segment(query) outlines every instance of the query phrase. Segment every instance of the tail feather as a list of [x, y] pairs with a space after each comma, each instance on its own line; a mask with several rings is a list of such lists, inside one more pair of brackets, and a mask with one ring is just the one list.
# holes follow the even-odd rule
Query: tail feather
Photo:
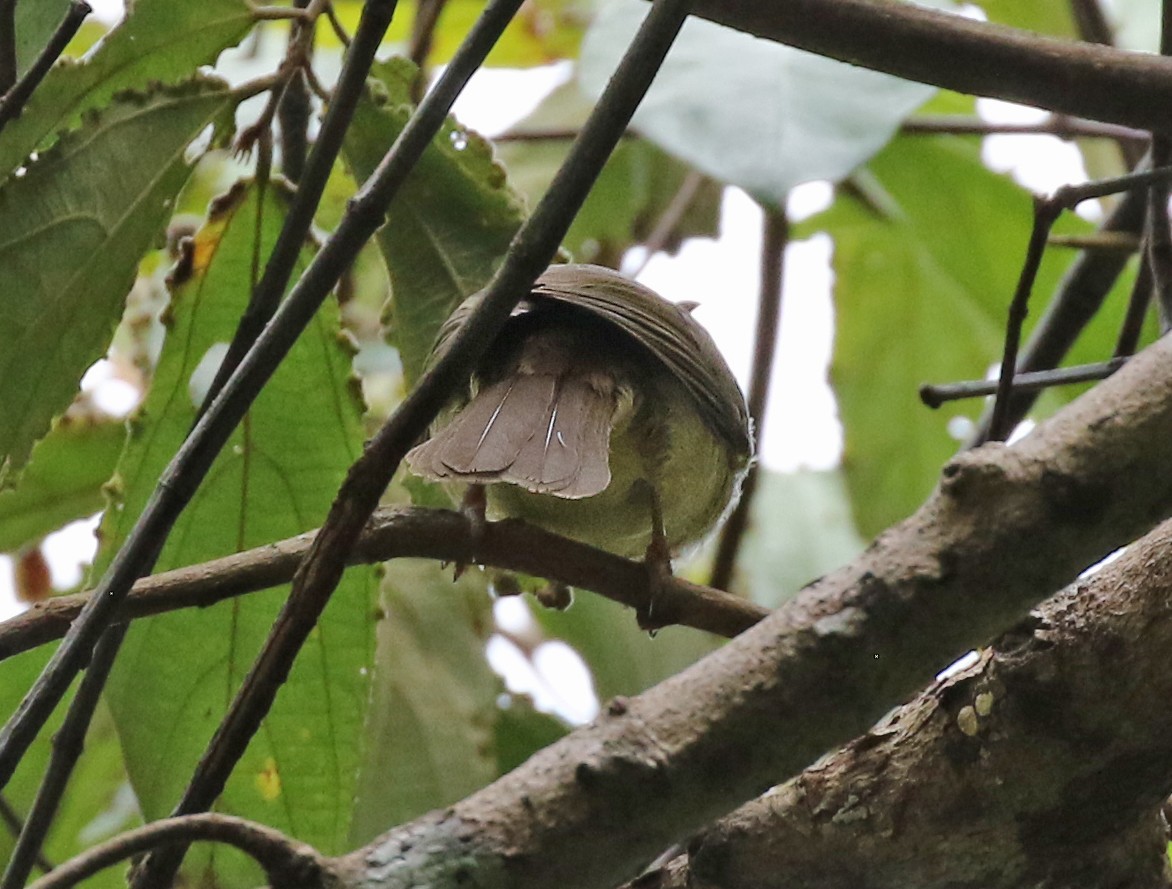
[[613, 401], [595, 390], [581, 378], [563, 378], [558, 385], [556, 395], [534, 435], [526, 443], [502, 478], [535, 492], [555, 494], [568, 499], [582, 498], [601, 492], [609, 482], [609, 438], [614, 410]]
[[483, 388], [450, 423], [407, 455], [408, 463], [414, 472], [436, 480], [456, 480], [481, 483], [510, 482], [535, 492], [574, 499], [596, 495], [609, 485], [609, 440], [615, 405], [613, 396], [601, 392], [579, 377], [521, 373]]

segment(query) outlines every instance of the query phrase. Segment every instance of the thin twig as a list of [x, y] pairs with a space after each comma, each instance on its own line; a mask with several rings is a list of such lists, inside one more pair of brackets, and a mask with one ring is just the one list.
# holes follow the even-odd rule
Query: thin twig
[[[0, 795], [0, 819], [14, 838], [18, 838], [23, 828], [23, 820], [3, 795]], [[36, 855], [36, 867], [46, 873], [54, 868], [42, 852]]]
[[[515, 520], [487, 523], [478, 556], [483, 565], [545, 578], [593, 592], [636, 610], [645, 623], [649, 591], [644, 566]], [[318, 532], [312, 532], [207, 562], [146, 577], [138, 581], [114, 619], [127, 621], [186, 608], [201, 607], [289, 582]], [[456, 512], [421, 508], [376, 510], [347, 560], [347, 565], [374, 564], [398, 558], [422, 558], [454, 563], [468, 562], [472, 538], [466, 517]], [[682, 625], [731, 638], [764, 617], [769, 611], [744, 599], [673, 577], [668, 580], [663, 597], [655, 602], [656, 626]], [[0, 661], [62, 637], [92, 593], [87, 592], [50, 598], [0, 624]]]
[[[1153, 290], [1159, 310], [1161, 334], [1166, 333], [1172, 323], [1172, 227], [1169, 220], [1169, 188], [1167, 183], [1154, 183], [1148, 193], [1146, 255], [1146, 261], [1150, 268]], [[1152, 145], [1153, 162], [1172, 161], [1172, 142], [1167, 137], [1155, 136]]]
[[416, 10], [406, 56], [419, 68], [414, 86], [415, 94], [412, 99], [417, 102], [422, 99], [428, 78], [427, 69], [428, 61], [434, 42], [434, 36], [442, 12], [448, 0], [416, 0]]
[[102, 635], [60, 729], [54, 735], [50, 760], [25, 823], [0, 883], [0, 889], [18, 889], [23, 886], [37, 860], [74, 768], [82, 755], [86, 733], [127, 629], [127, 624], [112, 626]]
[[1083, 184], [1063, 186], [1048, 198], [1035, 198], [1034, 224], [1017, 287], [1010, 306], [999, 383], [985, 440], [1004, 441], [1014, 426], [1010, 421], [1009, 406], [1014, 376], [1017, 371], [1017, 356], [1022, 328], [1028, 311], [1028, 302], [1051, 228], [1061, 212], [1085, 200], [1166, 181], [1172, 176], [1172, 169], [1165, 167]]
[[296, 5], [291, 7], [287, 6], [257, 6], [253, 5], [250, 10], [251, 17], [256, 20], [274, 20], [278, 21], [291, 20], [298, 22], [303, 22], [315, 17], [316, 13], [309, 13], [302, 6]]
[[327, 2], [325, 9], [325, 14], [335, 34], [344, 47], [348, 49], [351, 43], [351, 38], [338, 16], [333, 2]]
[[664, 249], [698, 195], [706, 180], [704, 174], [690, 169], [683, 179], [679, 187], [661, 214], [654, 227], [642, 245], [644, 253], [639, 265], [629, 273], [630, 277], [638, 277], [656, 253]]
[[[1057, 386], [1105, 379], [1117, 371], [1127, 361], [1124, 355], [1106, 362], [1018, 374], [1014, 376], [1013, 391], [1039, 391]], [[946, 384], [924, 384], [919, 391], [920, 399], [926, 406], [935, 409], [950, 401], [993, 395], [997, 390], [998, 380], [975, 380]]]
[[[1083, 41], [1108, 46], [1115, 46], [1115, 34], [1099, 0], [1070, 0], [1078, 38]], [[1130, 169], [1136, 168], [1145, 153], [1146, 148], [1142, 142], [1120, 136], [1116, 141], [1126, 167]], [[1151, 136], [1144, 131], [1136, 131], [1142, 133], [1146, 138]]]
[[84, 0], [71, 0], [70, 6], [62, 20], [39, 55], [21, 78], [5, 92], [0, 104], [0, 131], [12, 120], [18, 117], [37, 87], [64, 51], [92, 9]]
[[1071, 8], [1080, 39], [1104, 45], [1114, 45], [1114, 34], [1098, 0], [1071, 0]]
[[[1096, 314], [1127, 263], [1130, 255], [1113, 251], [1097, 251], [1081, 255], [1066, 272], [1055, 296], [1035, 328], [1018, 362], [1016, 373], [1053, 369], [1061, 362], [1081, 332]], [[1145, 215], [1146, 195], [1139, 191], [1126, 192], [1100, 228], [1099, 233], [1121, 233], [1138, 237], [1142, 231]], [[1009, 403], [1007, 418], [1009, 425], [1017, 425], [1037, 399], [1034, 391], [1015, 392]], [[991, 411], [986, 409], [967, 445], [971, 447], [987, 438]], [[1143, 159], [1138, 169], [1146, 168], [1147, 160]]]
[[[223, 360], [216, 373], [199, 415], [207, 410], [276, 311], [293, 272], [340, 149], [376, 54], [397, 6], [397, 0], [385, 0], [365, 5], [355, 37], [347, 51], [342, 70], [317, 138], [307, 160], [295, 197], [266, 265], [264, 275], [252, 295]], [[321, 4], [316, 2], [310, 11], [318, 12]], [[307, 64], [298, 63], [297, 69], [309, 68]]]
[[[308, 131], [311, 113], [309, 89], [300, 67], [291, 77], [280, 98], [277, 115], [280, 127], [281, 167], [283, 173], [290, 182], [298, 183], [303, 175], [308, 151]], [[289, 53], [297, 52], [304, 68], [310, 68], [313, 51], [313, 33], [316, 23], [316, 17], [312, 20], [295, 24], [289, 34]], [[294, 7], [303, 9], [308, 5], [309, 0], [295, 0]]]
[[[1161, 334], [1166, 333], [1172, 324], [1172, 227], [1169, 220], [1169, 189], [1166, 182], [1153, 183], [1148, 195], [1146, 234], [1147, 252], [1147, 261], [1151, 268], [1154, 295], [1159, 312]], [[1172, 141], [1167, 134], [1153, 134], [1151, 151], [1153, 169], [1172, 163]], [[1172, 0], [1165, 0], [1161, 5], [1161, 29], [1160, 52], [1164, 57], [1172, 54]]]
[[[497, 143], [522, 142], [565, 141], [572, 141], [578, 138], [581, 132], [579, 128], [565, 127], [544, 128], [540, 127], [527, 127], [520, 129], [509, 130], [493, 137], [493, 141]], [[623, 139], [635, 139], [639, 138], [638, 134], [629, 130], [623, 133]]]
[[1138, 346], [1147, 310], [1150, 304], [1153, 287], [1151, 268], [1147, 262], [1140, 262], [1124, 319], [1113, 355], [1117, 357], [1129, 357], [1134, 354]]
[[1114, 251], [1129, 255], [1136, 253], [1141, 248], [1141, 239], [1128, 232], [1117, 232], [1100, 230], [1089, 234], [1051, 234], [1048, 240], [1048, 246], [1068, 248], [1083, 251]]
[[1004, 441], [1012, 430], [1008, 427], [1007, 412], [1008, 402], [1011, 395], [1021, 332], [1028, 310], [1028, 301], [1042, 258], [1050, 229], [1060, 214], [1062, 207], [1052, 200], [1035, 198], [1033, 226], [1026, 255], [1009, 311], [999, 382], [997, 387], [988, 439], [995, 441]]
[[[770, 385], [776, 352], [783, 295], [784, 257], [789, 238], [789, 224], [784, 209], [765, 208], [760, 280], [754, 351], [748, 399], [748, 407], [756, 435], [756, 449], [760, 452]], [[722, 530], [708, 585], [717, 589], [728, 589], [736, 559], [747, 526], [759, 471], [759, 463], [754, 462], [744, 482], [740, 500]]]
[[1118, 125], [1056, 115], [1036, 123], [994, 122], [977, 117], [957, 115], [921, 115], [907, 119], [901, 127], [901, 133], [931, 135], [938, 134], [961, 135], [1049, 135], [1061, 138], [1106, 138], [1143, 144], [1151, 138], [1148, 132]]
[[178, 842], [209, 841], [233, 846], [251, 857], [263, 868], [274, 887], [299, 886], [308, 889], [322, 889], [328, 869], [325, 859], [314, 850], [263, 824], [232, 816], [212, 813], [192, 815], [155, 821], [108, 840], [71, 859], [30, 885], [28, 889], [66, 889], [112, 865], [161, 846]]
[[15, 13], [17, 0], [0, 0], [0, 95], [6, 93], [16, 82], [18, 74], [18, 63], [16, 50]]
[[[227, 778], [262, 722], [305, 640], [309, 637], [340, 578], [352, 548], [408, 448], [423, 433], [455, 385], [466, 378], [508, 318], [513, 307], [549, 263], [686, 19], [692, 0], [656, 0], [557, 175], [533, 213], [521, 227], [477, 309], [454, 335], [447, 352], [425, 373], [351, 467], [326, 520], [294, 578], [292, 590], [264, 646], [200, 762], [176, 813], [205, 810], [220, 795]], [[428, 98], [439, 95], [458, 63], [473, 63], [453, 85], [457, 93], [491, 48], [519, 6], [518, 0], [491, 2]], [[377, 226], [386, 205], [381, 199], [395, 162], [387, 156], [349, 205], [354, 218]], [[182, 848], [153, 852], [135, 882], [136, 889], [166, 885], [182, 857]], [[426, 99], [412, 119], [419, 119], [427, 105]]]

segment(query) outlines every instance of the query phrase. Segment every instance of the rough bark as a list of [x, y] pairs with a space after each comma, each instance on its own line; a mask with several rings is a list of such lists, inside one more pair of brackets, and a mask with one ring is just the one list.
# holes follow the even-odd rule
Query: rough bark
[[978, 21], [908, 3], [871, 0], [697, 0], [695, 14], [760, 37], [875, 70], [969, 94], [1018, 102], [1057, 112], [1166, 133], [1172, 125], [1172, 59], [1094, 44], [1048, 37], [1000, 25]]
[[1074, 583], [997, 640], [974, 667], [936, 684], [863, 736], [724, 819], [690, 844], [689, 853], [639, 884], [697, 889], [762, 889], [798, 885], [819, 889], [865, 886], [875, 889], [925, 889], [942, 885], [1000, 887], [1037, 886], [1153, 887], [1171, 885], [1162, 803], [1172, 792], [1172, 710], [1164, 705], [1172, 695], [1166, 652], [1172, 649], [1172, 522], [1166, 522], [1093, 577]]

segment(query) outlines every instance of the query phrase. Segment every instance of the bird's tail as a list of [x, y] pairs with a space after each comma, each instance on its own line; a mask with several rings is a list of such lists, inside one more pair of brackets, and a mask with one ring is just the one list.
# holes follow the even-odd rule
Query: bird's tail
[[615, 394], [594, 386], [589, 378], [571, 373], [559, 375], [518, 373], [485, 387], [445, 426], [406, 455], [411, 470], [430, 479], [480, 483], [509, 482], [537, 493], [545, 493], [572, 500], [599, 494], [610, 483], [609, 442], [616, 406]]

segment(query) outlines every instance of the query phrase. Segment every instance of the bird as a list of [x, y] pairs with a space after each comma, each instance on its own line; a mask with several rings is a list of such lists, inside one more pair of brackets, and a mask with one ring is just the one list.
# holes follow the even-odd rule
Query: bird
[[[440, 413], [427, 439], [406, 454], [410, 471], [428, 480], [484, 486], [487, 518], [521, 518], [545, 529], [625, 557], [662, 561], [703, 539], [732, 506], [753, 455], [753, 433], [743, 393], [710, 335], [690, 314], [696, 304], [676, 304], [608, 267], [580, 264], [552, 265], [522, 298], [476, 368], [468, 386]], [[464, 300], [440, 330], [430, 361], [443, 354], [456, 330], [483, 299], [483, 291]]]

